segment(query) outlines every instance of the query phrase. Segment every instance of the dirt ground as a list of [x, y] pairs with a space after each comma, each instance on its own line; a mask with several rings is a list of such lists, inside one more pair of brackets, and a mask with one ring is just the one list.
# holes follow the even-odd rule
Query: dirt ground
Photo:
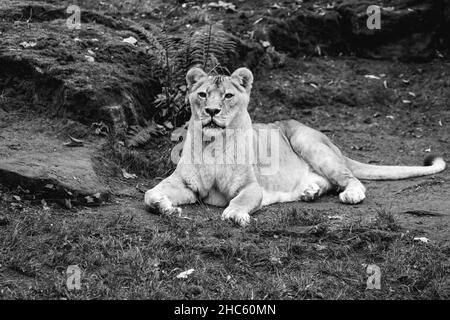
[[[131, 298], [174, 299], [450, 299], [450, 170], [431, 176], [398, 181], [366, 181], [367, 199], [360, 205], [342, 205], [334, 193], [311, 203], [296, 202], [271, 205], [254, 214], [250, 227], [242, 228], [220, 220], [221, 209], [198, 204], [184, 207], [180, 217], [166, 217], [146, 212], [143, 205], [143, 192], [156, 184], [174, 168], [172, 163], [157, 163], [162, 168], [146, 175], [136, 169], [137, 179], [125, 180], [120, 171], [122, 163], [105, 152], [108, 142], [97, 136], [90, 135], [88, 127], [82, 127], [90, 146], [97, 146], [93, 170], [112, 191], [112, 199], [101, 205], [89, 206], [79, 205], [69, 208], [63, 203], [26, 194], [23, 189], [0, 186], [0, 298], [63, 299]], [[287, 57], [284, 66], [255, 70], [255, 78], [249, 111], [254, 122], [265, 122], [293, 118], [324, 132], [351, 158], [372, 164], [421, 165], [424, 157], [432, 153], [450, 160], [450, 62], [444, 59], [435, 59], [426, 63], [404, 63], [396, 61], [372, 60], [349, 56], [323, 57]], [[36, 123], [42, 116], [24, 107], [0, 119], [0, 161], [25, 149], [41, 149], [47, 135], [57, 146], [66, 140], [71, 127], [55, 118]], [[78, 265], [82, 271], [82, 290], [69, 291], [66, 286], [66, 270], [69, 265]], [[377, 264], [381, 270], [381, 290], [366, 290], [368, 264]], [[18, 103], [12, 96], [2, 95], [0, 99], [3, 105]], [[176, 278], [179, 273], [192, 268], [196, 270], [186, 279]], [[154, 145], [174, 146], [167, 137], [162, 137]], [[427, 237], [429, 242], [416, 241], [414, 237]], [[148, 153], [160, 154], [156, 147]], [[25, 143], [27, 135], [34, 137]]]

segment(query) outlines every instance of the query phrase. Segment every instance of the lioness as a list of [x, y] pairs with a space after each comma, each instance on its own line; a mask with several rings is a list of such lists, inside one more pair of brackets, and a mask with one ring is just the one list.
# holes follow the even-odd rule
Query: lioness
[[[250, 222], [250, 214], [264, 206], [274, 203], [300, 200], [311, 201], [332, 189], [340, 190], [339, 199], [343, 204], [357, 204], [364, 200], [366, 189], [359, 179], [377, 180], [398, 179], [434, 174], [445, 169], [445, 161], [440, 157], [427, 158], [424, 166], [379, 166], [364, 164], [348, 158], [323, 134], [294, 120], [277, 121], [271, 124], [252, 124], [247, 108], [253, 81], [253, 74], [246, 68], [239, 68], [230, 76], [212, 76], [197, 68], [192, 68], [187, 74], [188, 95], [192, 113], [181, 157], [173, 174], [145, 193], [145, 204], [150, 208], [156, 209], [163, 214], [181, 213], [180, 205], [202, 201], [207, 204], [226, 207], [222, 214], [222, 219], [231, 219], [243, 227]], [[252, 153], [256, 150], [259, 142], [261, 129], [266, 129], [276, 133], [277, 142], [276, 147], [278, 166], [275, 171], [269, 174], [262, 174], [262, 166], [257, 155], [256, 162], [241, 163], [229, 162], [219, 163], [213, 162], [222, 151], [234, 154], [244, 152], [245, 142], [250, 134]], [[201, 155], [201, 161], [193, 162], [191, 156], [203, 152], [211, 146], [215, 147], [215, 153], [205, 153]]]

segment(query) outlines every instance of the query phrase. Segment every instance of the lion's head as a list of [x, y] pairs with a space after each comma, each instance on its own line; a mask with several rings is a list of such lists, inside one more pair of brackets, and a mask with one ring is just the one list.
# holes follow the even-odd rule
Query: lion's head
[[248, 103], [253, 80], [253, 76], [250, 70], [246, 68], [238, 68], [231, 76], [215, 75], [209, 75], [199, 68], [191, 68], [186, 76], [189, 93], [189, 100], [194, 121], [198, 121], [201, 125], [203, 132], [209, 135], [214, 135], [219, 133], [226, 128], [237, 128], [241, 127], [240, 121], [247, 112]]

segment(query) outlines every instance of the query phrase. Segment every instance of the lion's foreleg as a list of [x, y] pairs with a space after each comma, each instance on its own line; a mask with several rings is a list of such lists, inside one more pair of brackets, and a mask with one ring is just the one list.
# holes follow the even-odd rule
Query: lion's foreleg
[[238, 224], [242, 226], [247, 225], [250, 221], [250, 214], [257, 210], [261, 207], [262, 199], [262, 190], [260, 186], [255, 182], [248, 185], [241, 190], [230, 202], [228, 206], [224, 211], [222, 215], [222, 220], [229, 219], [234, 221]]
[[147, 207], [158, 210], [161, 214], [168, 214], [181, 213], [181, 208], [177, 207], [177, 205], [194, 203], [197, 200], [194, 192], [188, 188], [175, 171], [172, 175], [162, 181], [156, 186], [146, 192], [144, 200]]

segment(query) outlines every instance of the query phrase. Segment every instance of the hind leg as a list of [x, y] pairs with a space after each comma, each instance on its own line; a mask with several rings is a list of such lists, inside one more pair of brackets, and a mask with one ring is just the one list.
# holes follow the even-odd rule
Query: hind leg
[[328, 180], [330, 184], [338, 187], [338, 189], [343, 191], [339, 194], [339, 198], [342, 203], [349, 204], [356, 204], [362, 202], [365, 198], [365, 194], [366, 190], [364, 186], [352, 173], [347, 167], [343, 158], [335, 153], [327, 146], [322, 144], [318, 144], [309, 148], [308, 151], [301, 154], [310, 165], [311, 165], [313, 169]]
[[353, 174], [346, 164], [344, 158], [336, 146], [333, 145], [325, 135], [311, 128], [299, 124], [292, 128], [292, 122], [291, 127], [290, 141], [293, 148], [299, 156], [303, 158], [314, 170], [317, 174], [326, 178], [332, 185], [336, 186], [342, 191], [339, 195], [340, 202], [348, 204], [354, 204], [362, 202], [365, 198], [365, 187]]

